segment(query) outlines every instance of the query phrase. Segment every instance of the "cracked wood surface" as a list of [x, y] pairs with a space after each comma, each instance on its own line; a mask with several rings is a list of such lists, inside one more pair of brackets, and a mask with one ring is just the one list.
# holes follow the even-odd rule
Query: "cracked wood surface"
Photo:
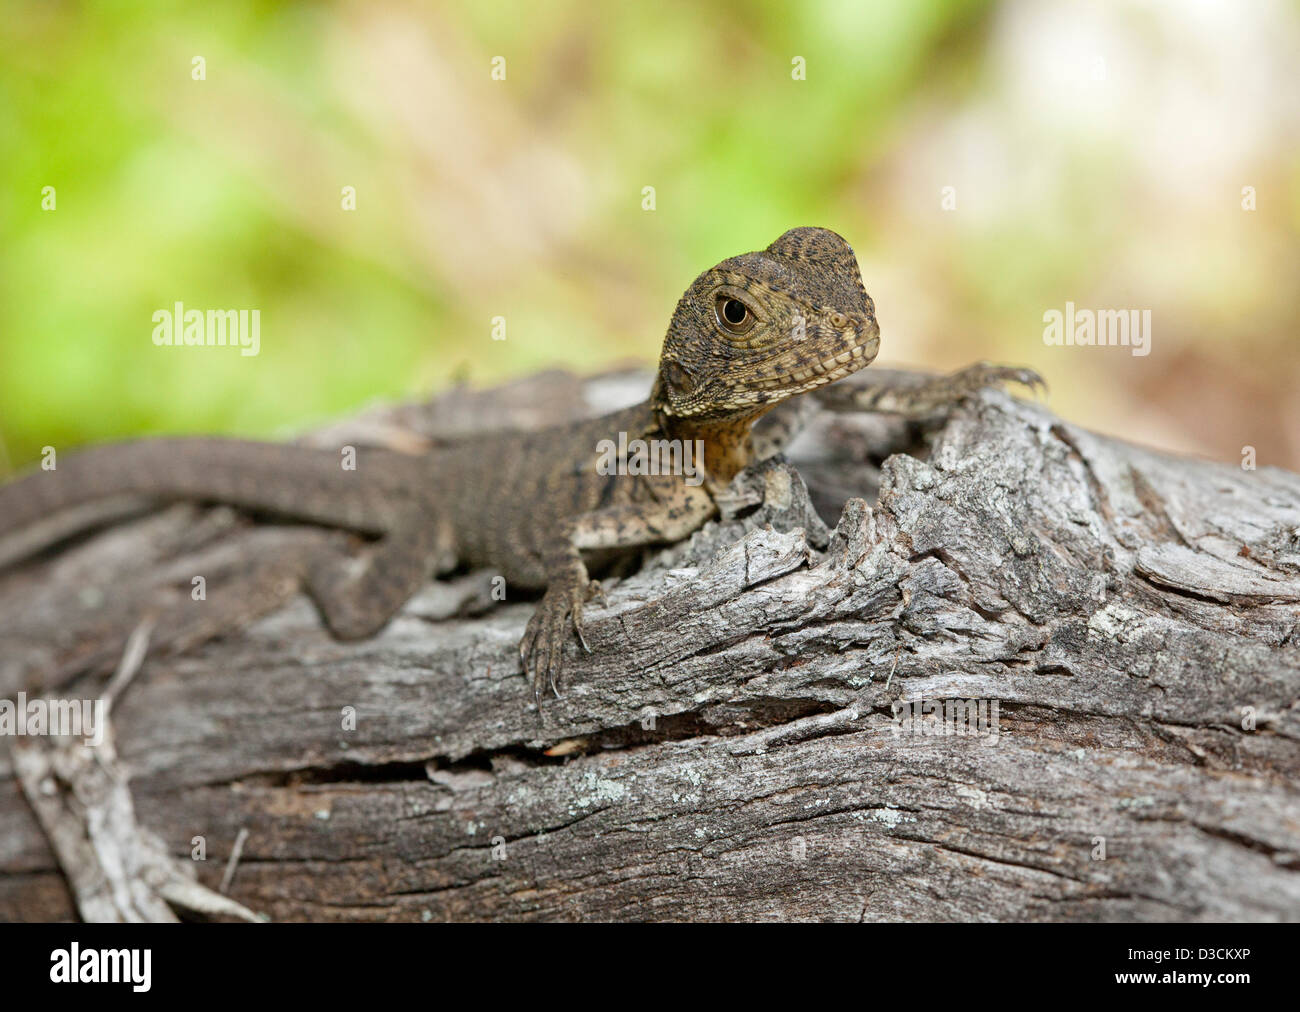
[[[741, 477], [729, 517], [648, 560], [586, 615], [590, 656], [571, 646], [561, 698], [536, 711], [514, 655], [532, 600], [494, 601], [488, 572], [431, 584], [379, 638], [349, 645], [330, 640], [305, 598], [181, 657], [149, 660], [114, 710], [116, 747], [128, 769], [137, 819], [179, 859], [203, 836], [210, 860], [195, 865], [199, 882], [216, 889], [239, 831], [249, 831], [229, 896], [276, 919], [897, 919], [1300, 919], [1300, 476], [1167, 456], [1083, 431], [1041, 408], [990, 389], [927, 431], [893, 418], [819, 413], [789, 453], [805, 484], [780, 460]], [[232, 511], [181, 506], [150, 514], [0, 577], [0, 695], [8, 696], [107, 622], [127, 633], [148, 602], [186, 597], [192, 573], [220, 573], [234, 559], [310, 549], [317, 531], [247, 523]], [[428, 404], [375, 411], [341, 427], [358, 438], [400, 431], [414, 446], [475, 428], [534, 425], [618, 406], [644, 394], [644, 377], [630, 372], [583, 381], [551, 373], [489, 392], [455, 391]], [[3, 753], [0, 757], [0, 919], [76, 917], [72, 897]], [[997, 700], [997, 735], [916, 735], [893, 719], [897, 701]], [[342, 729], [346, 707], [356, 708], [356, 730]]]

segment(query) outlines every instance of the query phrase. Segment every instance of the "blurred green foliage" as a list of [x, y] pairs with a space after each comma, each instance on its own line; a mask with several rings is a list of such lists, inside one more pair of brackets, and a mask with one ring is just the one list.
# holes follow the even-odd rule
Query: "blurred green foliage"
[[[478, 383], [558, 363], [585, 370], [627, 359], [653, 360], [675, 300], [696, 273], [725, 256], [762, 246], [793, 224], [822, 224], [843, 232], [860, 252], [885, 330], [884, 355], [946, 367], [997, 356], [1062, 371], [1064, 405], [1123, 432], [1146, 425], [1146, 439], [1177, 443], [1180, 405], [1203, 376], [1226, 376], [1219, 361], [1262, 363], [1234, 390], [1242, 404], [1282, 404], [1294, 380], [1294, 298], [1277, 294], [1294, 271], [1300, 180], [1295, 161], [1261, 151], [1273, 212], [1253, 241], [1205, 225], [1149, 243], [1188, 209], [1137, 178], [1141, 139], [1170, 118], [1163, 108], [1116, 136], [1116, 110], [1143, 111], [1123, 96], [1090, 128], [1068, 111], [1026, 122], [1041, 81], [1020, 69], [1022, 24], [1043, 8], [968, 0], [628, 4], [548, 3], [67, 3], [24, 0], [8, 5], [0, 63], [0, 470], [33, 461], [42, 448], [150, 433], [284, 434], [378, 399], [418, 395], [466, 376]], [[1095, 294], [1103, 305], [1165, 306], [1161, 361], [1046, 358], [1037, 334], [1043, 309]], [[152, 345], [152, 313], [181, 300], [188, 308], [261, 310], [261, 355]], [[1235, 175], [1183, 199], [1241, 220]], [[1123, 43], [1151, 29], [1141, 12], [1099, 43], [1123, 72]], [[964, 218], [942, 213], [938, 191], [949, 178], [959, 183]], [[1004, 161], [983, 177], [969, 175], [990, 151]], [[1205, 62], [1190, 52], [1179, 72], [1192, 82]], [[1077, 32], [1059, 24], [1040, 28], [1065, 46]], [[491, 341], [490, 320], [506, 317], [509, 339]], [[1129, 402], [1157, 405], [1164, 415], [1125, 414]], [[341, 187], [356, 187], [357, 210], [341, 210]], [[1237, 325], [1240, 343], [1223, 352], [1222, 330]], [[55, 187], [57, 210], [42, 210], [42, 188]], [[643, 186], [655, 187], [655, 212], [642, 210]], [[495, 56], [506, 59], [506, 80], [490, 77]], [[807, 80], [792, 79], [794, 57], [806, 60]], [[205, 79], [193, 79], [194, 57], [205, 59]]]
[[[426, 267], [412, 262], [401, 272], [283, 213], [275, 184], [250, 171], [236, 145], [250, 140], [205, 126], [195, 92], [218, 104], [237, 72], [289, 96], [301, 120], [353, 147], [377, 143], [332, 74], [340, 10], [327, 4], [34, 3], [12, 7], [0, 51], [0, 186], [4, 195], [0, 284], [0, 435], [13, 465], [32, 460], [42, 447], [154, 432], [273, 433], [383, 398], [446, 384], [457, 369], [484, 380], [558, 361], [586, 368], [632, 355], [652, 359], [676, 296], [695, 273], [722, 257], [764, 243], [793, 223], [834, 221], [849, 172], [883, 143], [888, 117], [922, 73], [927, 58], [984, 5], [964, 3], [756, 5], [627, 5], [593, 15], [591, 4], [466, 4], [437, 22], [410, 8], [413, 31], [451, 27], [480, 78], [465, 93], [481, 103], [512, 103], [572, 140], [574, 159], [597, 166], [576, 238], [585, 259], [600, 261], [612, 247], [648, 249], [656, 273], [624, 281], [643, 290], [647, 306], [614, 335], [580, 314], [602, 295], [571, 275], [559, 280], [582, 296], [524, 281], [543, 295], [532, 309], [513, 298], [521, 332], [546, 313], [544, 341], [509, 340], [507, 349], [486, 340], [491, 292], [458, 292], [452, 283], [412, 282]], [[263, 352], [254, 359], [221, 349], [154, 348], [150, 314], [179, 300], [194, 308], [260, 308]], [[339, 183], [357, 186], [361, 215], [379, 199], [366, 179], [319, 180], [296, 164], [282, 185], [318, 184], [321, 214], [339, 214]], [[809, 60], [816, 101], [790, 84], [791, 52]], [[526, 270], [502, 274], [502, 288], [558, 266], [543, 255]], [[650, 216], [639, 209], [643, 181], [657, 186], [658, 211]], [[507, 82], [490, 82], [488, 56], [507, 55]], [[206, 58], [205, 80], [191, 79], [193, 55]], [[45, 186], [55, 187], [57, 210], [40, 207]]]

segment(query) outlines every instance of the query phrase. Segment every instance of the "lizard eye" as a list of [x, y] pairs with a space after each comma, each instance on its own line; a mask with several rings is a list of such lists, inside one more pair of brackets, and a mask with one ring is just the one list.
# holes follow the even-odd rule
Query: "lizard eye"
[[754, 317], [743, 301], [723, 295], [719, 295], [715, 304], [715, 311], [719, 324], [730, 333], [739, 335], [747, 332], [754, 325]]

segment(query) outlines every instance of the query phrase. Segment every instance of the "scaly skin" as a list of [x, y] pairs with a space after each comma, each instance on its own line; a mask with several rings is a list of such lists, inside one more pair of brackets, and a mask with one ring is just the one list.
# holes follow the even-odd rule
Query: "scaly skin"
[[[219, 439], [164, 439], [94, 448], [0, 488], [0, 538], [73, 504], [122, 494], [221, 502], [380, 537], [358, 572], [339, 544], [310, 559], [291, 575], [312, 595], [332, 633], [341, 638], [369, 637], [383, 627], [428, 578], [463, 564], [494, 568], [513, 586], [546, 589], [520, 642], [520, 658], [537, 696], [548, 683], [554, 692], [570, 628], [582, 644], [582, 607], [600, 587], [588, 574], [631, 548], [683, 539], [719, 512], [715, 497], [754, 457], [753, 422], [790, 398], [824, 386], [868, 366], [880, 346], [877, 322], [851, 247], [833, 231], [797, 227], [764, 249], [726, 260], [697, 277], [679, 301], [666, 336], [650, 400], [619, 412], [564, 427], [478, 436], [420, 457], [359, 447], [356, 470], [343, 470], [337, 451]], [[600, 441], [617, 443], [621, 432], [632, 440], [703, 441], [703, 473], [632, 474], [600, 473]], [[1020, 376], [995, 369], [976, 385]], [[208, 614], [204, 629], [219, 627], [221, 617]], [[283, 588], [287, 575], [281, 566], [275, 577]]]
[[[854, 254], [842, 237], [821, 228], [797, 228], [784, 234], [765, 250], [729, 259], [700, 275], [680, 299], [665, 338], [658, 375], [649, 401], [624, 411], [564, 428], [503, 438], [494, 445], [501, 466], [486, 470], [465, 458], [454, 472], [473, 476], [460, 485], [453, 520], [465, 561], [502, 568], [508, 580], [547, 587], [520, 644], [521, 660], [537, 695], [546, 683], [554, 690], [569, 626], [582, 643], [582, 607], [599, 585], [591, 581], [583, 556], [681, 540], [718, 514], [714, 496], [753, 459], [751, 424], [783, 401], [853, 373], [872, 361], [880, 345], [873, 304], [865, 291]], [[703, 482], [693, 486], [683, 474], [604, 475], [597, 472], [597, 445], [601, 439], [617, 440], [620, 431], [631, 440], [703, 441]]]

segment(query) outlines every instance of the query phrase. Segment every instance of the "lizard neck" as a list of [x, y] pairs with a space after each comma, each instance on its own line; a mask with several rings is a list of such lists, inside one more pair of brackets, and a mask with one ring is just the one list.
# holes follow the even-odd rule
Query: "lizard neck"
[[703, 448], [704, 468], [710, 479], [718, 485], [724, 487], [754, 459], [750, 428], [760, 413], [720, 419], [683, 419], [656, 412], [660, 429], [670, 438], [683, 441], [700, 440]]

